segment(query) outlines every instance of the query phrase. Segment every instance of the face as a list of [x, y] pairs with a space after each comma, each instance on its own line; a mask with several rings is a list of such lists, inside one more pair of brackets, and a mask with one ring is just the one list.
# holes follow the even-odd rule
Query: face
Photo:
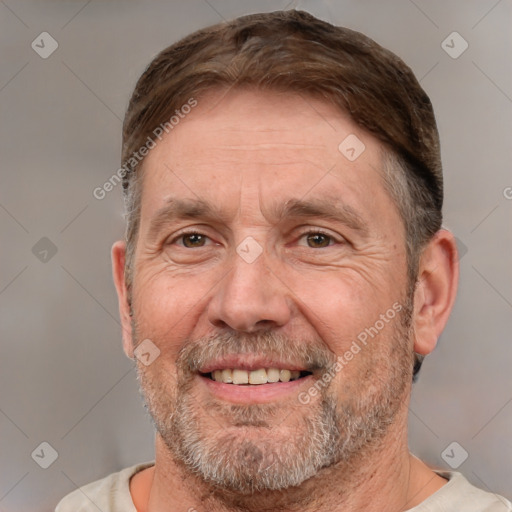
[[[175, 461], [209, 483], [240, 493], [286, 488], [297, 485], [328, 467], [349, 468], [367, 447], [376, 446], [404, 408], [411, 380], [413, 350], [409, 319], [412, 305], [407, 289], [404, 228], [397, 209], [384, 186], [381, 169], [380, 143], [329, 104], [297, 95], [233, 89], [226, 94], [216, 91], [198, 99], [198, 106], [157, 145], [145, 159], [140, 228], [137, 245], [132, 296], [134, 345], [149, 339], [161, 352], [150, 365], [137, 362], [141, 388], [159, 434]], [[338, 147], [350, 135], [351, 145]]]

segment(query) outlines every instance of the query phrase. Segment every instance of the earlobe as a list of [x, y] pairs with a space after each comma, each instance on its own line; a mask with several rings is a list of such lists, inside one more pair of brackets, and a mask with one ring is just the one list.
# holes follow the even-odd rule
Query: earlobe
[[458, 284], [459, 271], [456, 242], [452, 233], [445, 229], [440, 229], [424, 249], [420, 258], [418, 274], [418, 281], [415, 292], [414, 301], [414, 326], [415, 338], [414, 351], [423, 355], [429, 354], [435, 348], [438, 339], [446, 324], [454, 303]]
[[126, 245], [124, 241], [118, 241], [114, 243], [111, 251], [113, 278], [117, 293], [118, 298], [122, 332], [123, 346], [124, 351], [127, 356], [133, 360], [132, 320], [130, 314], [129, 296], [125, 280], [125, 267]]

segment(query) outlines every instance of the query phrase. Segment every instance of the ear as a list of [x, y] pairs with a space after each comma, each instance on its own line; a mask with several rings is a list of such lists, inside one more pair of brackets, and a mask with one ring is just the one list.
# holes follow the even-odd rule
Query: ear
[[420, 258], [418, 273], [418, 280], [415, 291], [414, 302], [414, 328], [415, 336], [414, 351], [423, 355], [428, 355], [435, 348], [438, 339], [446, 324], [454, 303], [458, 284], [459, 272], [459, 266], [457, 248], [453, 234], [445, 229], [440, 229], [424, 249]]
[[125, 354], [130, 358], [134, 359], [132, 333], [132, 318], [130, 315], [130, 308], [128, 298], [128, 291], [125, 282], [125, 267], [126, 245], [124, 241], [118, 241], [113, 244], [111, 252], [113, 277], [118, 297], [120, 315], [122, 331], [123, 347]]

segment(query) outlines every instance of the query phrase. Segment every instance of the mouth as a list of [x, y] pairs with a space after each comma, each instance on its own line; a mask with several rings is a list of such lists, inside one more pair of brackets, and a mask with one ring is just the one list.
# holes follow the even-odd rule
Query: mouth
[[252, 370], [248, 370], [235, 368], [230, 368], [218, 369], [210, 372], [200, 373], [201, 376], [216, 382], [238, 386], [258, 386], [268, 384], [285, 383], [302, 379], [312, 374], [312, 372], [305, 370], [271, 368], [261, 368]]
[[278, 401], [294, 399], [300, 391], [312, 385], [313, 375], [311, 371], [270, 367], [250, 370], [235, 368], [226, 368], [198, 374], [199, 380], [209, 394], [220, 400], [240, 405], [260, 404]]
[[281, 400], [293, 400], [299, 392], [312, 384], [316, 374], [321, 371], [321, 367], [314, 361], [310, 359], [303, 362], [274, 358], [269, 355], [253, 353], [246, 353], [242, 354], [229, 354], [207, 362], [195, 368], [196, 374], [200, 383], [208, 394], [223, 401], [246, 405]]

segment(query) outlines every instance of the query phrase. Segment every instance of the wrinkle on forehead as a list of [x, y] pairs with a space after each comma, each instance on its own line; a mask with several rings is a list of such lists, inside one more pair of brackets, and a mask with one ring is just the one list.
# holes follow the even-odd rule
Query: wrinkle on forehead
[[275, 151], [292, 150], [306, 150], [306, 151], [318, 149], [325, 151], [328, 148], [324, 145], [303, 144], [297, 143], [255, 143], [251, 144], [233, 144], [217, 145], [216, 149], [228, 149], [231, 151], [235, 151], [261, 152], [272, 151], [275, 156]]
[[[289, 199], [302, 199], [307, 195], [320, 200], [328, 193], [336, 194], [341, 201], [372, 209], [375, 203], [367, 198], [370, 189], [375, 194], [375, 182], [368, 169], [377, 167], [375, 146], [380, 144], [370, 134], [363, 132], [344, 114], [321, 102], [312, 106], [299, 97], [272, 94], [260, 92], [228, 95], [215, 109], [205, 110], [208, 98], [201, 100], [195, 110], [168, 134], [148, 156], [145, 167], [151, 167], [150, 187], [153, 200], [150, 209], [156, 211], [165, 200], [165, 192], [191, 198], [195, 196], [221, 206], [225, 212], [259, 225], [269, 218], [268, 209], [275, 202], [283, 203]], [[367, 149], [356, 162], [349, 162], [338, 150], [339, 143], [348, 135], [353, 133], [363, 139]]]
[[[273, 225], [278, 220], [284, 220], [280, 212], [285, 210], [285, 204], [281, 202], [280, 193], [285, 192], [281, 187], [277, 190], [272, 186], [279, 180], [279, 176], [283, 171], [286, 173], [291, 171], [297, 175], [297, 185], [302, 185], [294, 188], [290, 187], [287, 196], [291, 199], [300, 199], [313, 189], [315, 185], [327, 174], [324, 167], [320, 166], [309, 160], [299, 160], [288, 162], [277, 162], [269, 163], [265, 161], [252, 162], [252, 164], [260, 164], [265, 171], [261, 173], [254, 172], [250, 173], [240, 172], [240, 179], [238, 213], [239, 217], [254, 217], [256, 213]], [[273, 174], [269, 173], [269, 167], [276, 169]], [[254, 208], [257, 203], [257, 212]], [[308, 180], [303, 180], [306, 175]], [[274, 178], [275, 182], [271, 183]]]

